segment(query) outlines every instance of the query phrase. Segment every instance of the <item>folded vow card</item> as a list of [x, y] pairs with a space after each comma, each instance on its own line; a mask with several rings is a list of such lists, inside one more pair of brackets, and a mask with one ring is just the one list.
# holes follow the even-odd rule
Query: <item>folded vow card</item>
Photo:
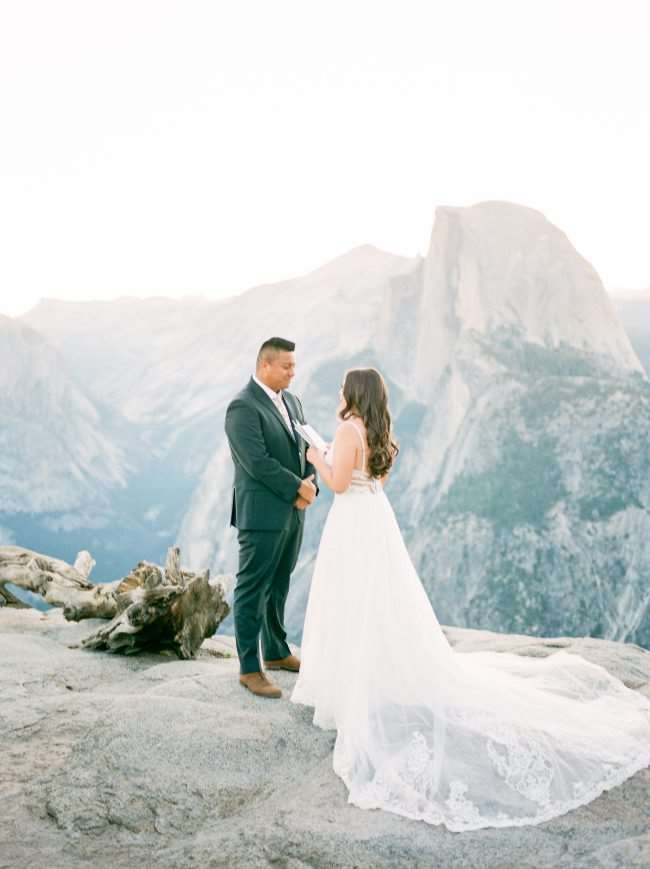
[[322, 452], [326, 451], [328, 447], [327, 443], [315, 429], [306, 423], [303, 424], [293, 421], [293, 424], [296, 431], [307, 443]]

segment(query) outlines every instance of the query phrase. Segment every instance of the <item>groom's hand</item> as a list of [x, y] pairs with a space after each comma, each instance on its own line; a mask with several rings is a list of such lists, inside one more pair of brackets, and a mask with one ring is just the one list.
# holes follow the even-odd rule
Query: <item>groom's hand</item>
[[314, 474], [310, 474], [307, 478], [303, 479], [301, 484], [297, 492], [297, 496], [311, 504], [314, 500], [316, 496], [316, 488], [313, 482]]
[[303, 510], [310, 506], [310, 503], [301, 497], [299, 495], [294, 502], [294, 506], [298, 509]]

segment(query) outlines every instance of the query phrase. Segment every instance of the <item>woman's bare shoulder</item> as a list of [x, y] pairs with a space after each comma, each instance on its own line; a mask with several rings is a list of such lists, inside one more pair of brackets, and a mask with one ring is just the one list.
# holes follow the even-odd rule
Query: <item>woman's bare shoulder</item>
[[[359, 433], [365, 441], [366, 437], [366, 429], [362, 419], [358, 417], [350, 417], [340, 423], [336, 431], [336, 435], [340, 434], [349, 439], [355, 438], [358, 440]], [[355, 429], [356, 433], [352, 430]]]
[[334, 436], [337, 441], [350, 442], [358, 437], [353, 430], [354, 424], [349, 420], [343, 420], [338, 425]]

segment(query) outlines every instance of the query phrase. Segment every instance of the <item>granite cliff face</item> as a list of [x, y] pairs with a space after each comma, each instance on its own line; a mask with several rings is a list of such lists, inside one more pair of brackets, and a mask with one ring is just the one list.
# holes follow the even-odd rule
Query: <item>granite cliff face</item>
[[599, 278], [591, 265], [578, 254], [565, 235], [536, 210], [501, 202], [488, 202], [467, 208], [438, 207], [428, 254], [411, 281], [394, 289], [389, 304], [394, 316], [387, 319], [387, 346], [395, 333], [395, 321], [406, 304], [411, 308], [415, 328], [409, 365], [405, 369], [421, 395], [435, 390], [444, 371], [463, 350], [463, 345], [476, 336], [500, 343], [502, 335], [517, 335], [520, 341], [554, 350], [566, 347], [600, 361], [607, 372], [614, 365], [628, 371], [643, 370]]
[[[100, 622], [65, 623], [59, 611], [0, 610], [0, 737], [3, 743], [3, 762], [0, 766], [0, 866], [6, 869], [48, 866], [54, 869], [129, 869], [137, 864], [158, 869], [267, 869], [272, 866], [388, 869], [437, 866], [479, 869], [590, 869], [647, 867], [650, 862], [647, 804], [650, 772], [647, 768], [587, 805], [539, 826], [456, 833], [378, 811], [363, 811], [348, 804], [346, 788], [331, 768], [335, 731], [322, 731], [311, 725], [311, 709], [287, 702], [295, 674], [276, 674], [286, 696], [277, 701], [257, 699], [239, 686], [232, 637], [218, 637], [207, 641], [193, 662], [152, 654], [129, 657], [90, 652], [72, 647]], [[598, 640], [557, 638], [544, 640], [445, 627], [452, 646], [461, 654], [483, 649], [544, 657], [562, 648], [604, 666], [632, 688], [650, 696], [650, 653], [633, 646]]]
[[[111, 408], [116, 443], [132, 464], [124, 497], [114, 495], [115, 515], [128, 516], [128, 529], [109, 523], [89, 541], [80, 516], [77, 531], [57, 536], [58, 555], [71, 559], [81, 547], [94, 549], [101, 578], [103, 563], [112, 566], [106, 580], [125, 573], [139, 557], [160, 560], [166, 547], [178, 542], [191, 567], [229, 573], [236, 567], [236, 539], [228, 524], [232, 466], [222, 429], [226, 402], [247, 381], [259, 341], [274, 333], [297, 341], [298, 373], [294, 382], [310, 421], [329, 436], [334, 432], [338, 386], [344, 369], [352, 365], [377, 365], [386, 375], [402, 450], [387, 492], [396, 509], [410, 551], [441, 620], [504, 631], [589, 634], [650, 645], [649, 603], [645, 590], [650, 569], [648, 506], [650, 479], [650, 386], [614, 307], [596, 273], [561, 232], [536, 211], [509, 203], [488, 202], [467, 208], [438, 207], [429, 251], [424, 258], [403, 259], [365, 245], [301, 278], [260, 287], [223, 302], [153, 300], [79, 304], [44, 302], [23, 318], [60, 352], [84, 393]], [[309, 513], [307, 532], [287, 611], [292, 638], [299, 640], [314, 553], [329, 501], [326, 493]], [[51, 539], [41, 539], [42, 515], [12, 512], [0, 516], [0, 524], [22, 544], [54, 553]], [[137, 549], [144, 538], [151, 552]]]
[[67, 369], [63, 357], [37, 331], [14, 319], [0, 316], [0, 512], [8, 514], [26, 511], [41, 513], [72, 510], [83, 505], [89, 506], [106, 496], [107, 489], [125, 486], [128, 466], [124, 453], [117, 445], [102, 410], [76, 383]]

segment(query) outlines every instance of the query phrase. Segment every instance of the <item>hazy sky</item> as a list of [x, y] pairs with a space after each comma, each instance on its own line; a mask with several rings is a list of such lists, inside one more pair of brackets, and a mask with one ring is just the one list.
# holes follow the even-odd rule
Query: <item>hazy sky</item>
[[650, 287], [649, 207], [650, 197], [650, 5], [644, 0], [454, 0], [417, 2], [274, 0], [0, 0], [0, 313], [22, 313], [44, 295], [70, 299], [108, 298], [121, 295], [229, 295], [253, 285], [303, 273], [363, 242], [406, 255], [426, 252], [436, 204], [465, 205], [488, 199], [511, 200], [542, 210], [595, 266], [609, 289]]

